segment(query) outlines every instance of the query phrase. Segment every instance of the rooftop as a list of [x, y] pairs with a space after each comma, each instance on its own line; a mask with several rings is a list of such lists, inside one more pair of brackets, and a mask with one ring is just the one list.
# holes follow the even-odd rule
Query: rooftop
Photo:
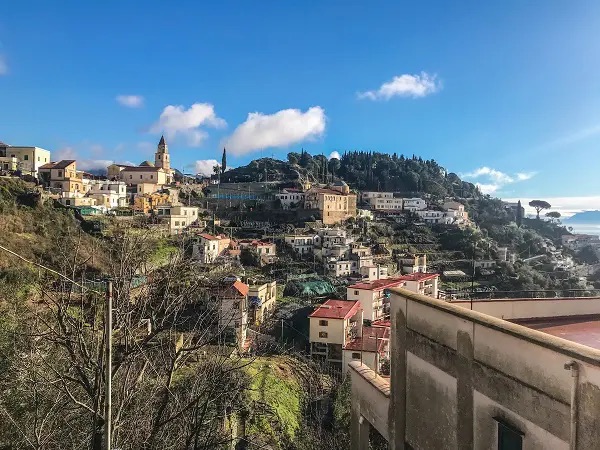
[[401, 278], [407, 281], [424, 281], [434, 279], [439, 277], [439, 274], [435, 273], [430, 273], [417, 272], [403, 276], [399, 278]]
[[76, 162], [75, 160], [61, 160], [53, 165], [52, 169], [63, 169], [67, 167]]
[[205, 233], [203, 233], [199, 235], [199, 236], [207, 240], [219, 240], [219, 237], [216, 237], [212, 235]]
[[558, 337], [580, 344], [600, 350], [600, 314], [598, 315], [575, 316], [569, 317], [553, 317], [529, 320], [515, 320], [511, 322]]
[[345, 350], [354, 350], [366, 352], [373, 352], [377, 351], [382, 352], [388, 341], [390, 336], [390, 327], [368, 327], [364, 326], [362, 330], [362, 337], [357, 337], [348, 342], [344, 347]]
[[405, 280], [404, 277], [396, 277], [394, 278], [382, 279], [369, 282], [363, 282], [348, 286], [348, 288], [352, 289], [371, 290], [380, 290], [393, 287], [397, 287], [404, 284]]
[[347, 319], [353, 316], [360, 308], [360, 301], [335, 300], [331, 299], [326, 301], [321, 305], [312, 313], [308, 316], [311, 318], [340, 319]]

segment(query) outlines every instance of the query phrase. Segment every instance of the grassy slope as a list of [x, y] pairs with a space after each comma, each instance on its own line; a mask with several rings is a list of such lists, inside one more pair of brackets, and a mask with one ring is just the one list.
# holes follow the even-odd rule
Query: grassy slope
[[272, 425], [278, 421], [281, 430], [281, 434], [290, 441], [293, 440], [299, 428], [302, 417], [302, 408], [303, 394], [299, 383], [289, 365], [291, 363], [284, 357], [274, 357], [270, 358], [258, 358], [245, 369], [251, 378], [250, 393], [250, 401], [265, 403], [272, 408], [277, 417], [275, 421], [264, 415], [251, 415], [248, 431], [250, 435], [272, 436], [274, 442], [279, 442], [278, 431]]

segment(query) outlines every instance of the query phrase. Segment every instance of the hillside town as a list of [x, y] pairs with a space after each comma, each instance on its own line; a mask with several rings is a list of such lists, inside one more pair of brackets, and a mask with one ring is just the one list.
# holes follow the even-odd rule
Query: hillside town
[[[240, 169], [226, 170], [226, 149], [212, 176], [186, 175], [171, 168], [169, 147], [163, 135], [157, 145], [154, 161], [146, 160], [137, 165], [110, 164], [102, 175], [78, 170], [76, 160], [53, 161], [50, 150], [0, 143], [1, 180], [21, 180], [40, 202], [70, 213], [94, 239], [112, 239], [123, 234], [151, 236], [172, 252], [152, 266], [137, 270], [135, 276], [149, 281], [171, 264], [179, 248], [182, 267], [200, 271], [194, 279], [206, 307], [215, 313], [206, 325], [219, 330], [219, 342], [241, 358], [268, 357], [293, 350], [331, 378], [351, 381], [351, 448], [366, 449], [373, 429], [394, 449], [410, 435], [415, 448], [444, 448], [446, 440], [458, 439], [453, 429], [442, 428], [434, 435], [427, 432], [427, 422], [461, 421], [468, 407], [477, 427], [484, 427], [484, 411], [504, 410], [507, 423], [525, 423], [532, 439], [556, 441], [554, 448], [569, 448], [568, 385], [565, 369], [557, 367], [532, 379], [524, 374], [553, 362], [573, 360], [567, 369], [584, 378], [581, 395], [592, 396], [578, 411], [581, 430], [591, 430], [598, 419], [592, 408], [600, 401], [595, 386], [598, 323], [599, 237], [573, 233], [558, 222], [525, 217], [522, 204], [502, 202], [476, 192], [469, 196], [396, 191], [357, 190], [333, 173], [315, 177], [293, 161], [284, 164], [295, 174], [290, 178], [268, 168], [274, 160], [258, 160], [254, 180], [229, 181]], [[488, 385], [473, 387], [473, 398], [441, 396], [455, 380]], [[508, 375], [521, 395], [510, 401], [503, 399], [494, 380]], [[553, 426], [533, 407], [541, 402], [553, 403], [557, 415]], [[415, 415], [427, 399], [440, 405], [427, 416]], [[592, 449], [595, 430], [574, 448]], [[508, 425], [501, 432], [516, 435]], [[489, 397], [480, 400], [479, 388]], [[492, 448], [480, 443], [476, 448]]]

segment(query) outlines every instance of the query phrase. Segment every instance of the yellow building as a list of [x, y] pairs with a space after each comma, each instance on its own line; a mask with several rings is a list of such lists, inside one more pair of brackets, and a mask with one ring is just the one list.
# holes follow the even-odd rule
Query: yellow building
[[83, 172], [78, 172], [76, 166], [76, 160], [63, 160], [53, 163], [48, 163], [43, 165], [38, 168], [39, 177], [43, 184], [51, 188], [59, 189], [64, 193], [85, 193], [88, 187], [84, 186], [83, 176]]
[[[138, 166], [133, 166], [118, 164], [112, 164], [107, 169], [109, 179], [121, 180], [129, 185], [144, 185], [139, 193], [146, 193], [160, 189], [163, 186], [169, 184], [173, 181], [173, 172], [170, 167], [170, 157], [168, 151], [168, 147], [163, 136], [159, 142], [155, 156], [155, 162], [144, 161]], [[153, 184], [156, 188], [152, 189]]]
[[276, 281], [266, 283], [250, 285], [249, 288], [248, 298], [249, 302], [249, 320], [254, 323], [263, 323], [267, 316], [272, 313], [276, 301], [277, 287]]
[[323, 224], [328, 225], [339, 223], [351, 217], [356, 217], [356, 208], [357, 196], [350, 192], [348, 185], [341, 181], [330, 188], [312, 188], [305, 193], [305, 209], [313, 209], [318, 210], [322, 218]]
[[148, 214], [152, 210], [159, 206], [168, 205], [169, 203], [169, 194], [165, 193], [155, 192], [150, 194], [136, 195], [134, 199], [134, 203], [133, 210], [141, 212]]

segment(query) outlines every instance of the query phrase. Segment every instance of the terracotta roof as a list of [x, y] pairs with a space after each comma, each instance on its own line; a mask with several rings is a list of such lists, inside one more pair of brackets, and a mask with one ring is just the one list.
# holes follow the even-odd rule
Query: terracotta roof
[[54, 164], [55, 165], [51, 168], [58, 169], [63, 169], [76, 162], [75, 160], [62, 160], [58, 162]]
[[207, 240], [218, 240], [219, 238], [206, 233], [202, 233], [204, 234], [200, 234], [199, 236]]
[[373, 290], [382, 290], [387, 288], [396, 287], [402, 285], [406, 280], [402, 277], [396, 277], [394, 278], [382, 279], [369, 282], [359, 283], [347, 287], [350, 289]]
[[346, 319], [352, 317], [360, 308], [360, 301], [336, 300], [331, 299], [326, 301], [321, 305], [312, 313], [308, 317], [313, 318]]
[[309, 193], [312, 192], [321, 193], [329, 195], [336, 195], [345, 196], [349, 195], [336, 190], [329, 189], [323, 188], [314, 188], [309, 191]]
[[247, 284], [243, 283], [240, 281], [235, 281], [232, 286], [234, 288], [241, 294], [244, 296], [248, 295], [249, 287]]
[[440, 274], [434, 273], [426, 273], [416, 272], [411, 274], [410, 274], [399, 277], [409, 281], [423, 281], [438, 278]]
[[50, 169], [54, 168], [55, 163], [53, 162], [49, 162], [51, 163], [47, 163], [39, 167], [38, 170], [41, 169]]
[[390, 327], [368, 327], [364, 326], [362, 330], [362, 337], [355, 338], [345, 344], [344, 350], [351, 350], [367, 352], [373, 352], [377, 351], [382, 352], [388, 342], [390, 335]]

